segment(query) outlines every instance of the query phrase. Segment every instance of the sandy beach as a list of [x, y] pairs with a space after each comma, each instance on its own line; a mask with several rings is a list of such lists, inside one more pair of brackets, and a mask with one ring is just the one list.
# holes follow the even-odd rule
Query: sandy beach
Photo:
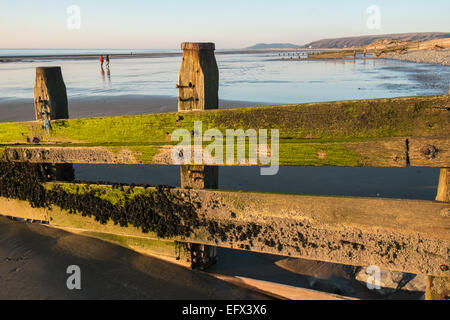
[[[267, 299], [267, 296], [234, 286], [199, 272], [193, 271], [101, 241], [72, 234], [63, 231], [37, 225], [14, 222], [4, 217], [0, 217], [0, 285], [0, 299], [163, 299], [215, 299]], [[82, 290], [69, 291], [66, 286], [67, 275], [66, 270], [69, 265], [79, 265], [82, 271]]]

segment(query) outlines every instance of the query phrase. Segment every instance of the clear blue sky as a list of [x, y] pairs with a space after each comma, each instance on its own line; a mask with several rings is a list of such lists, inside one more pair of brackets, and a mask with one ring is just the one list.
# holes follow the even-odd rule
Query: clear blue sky
[[[450, 32], [450, 0], [370, 0], [318, 0], [314, 1], [290, 0], [160, 0], [156, 1], [134, 0], [121, 1], [89, 0], [1, 0], [0, 15], [0, 48], [123, 48], [145, 49], [160, 48], [177, 48], [182, 41], [208, 41], [215, 42], [218, 48], [242, 48], [261, 42], [287, 42], [302, 44], [324, 38], [385, 33], [420, 32], [437, 31]], [[371, 5], [378, 5], [381, 10], [381, 30], [368, 30], [366, 23], [368, 17], [366, 10]], [[81, 30], [68, 30], [67, 25], [68, 14], [66, 12], [68, 5], [78, 5], [81, 10]]]

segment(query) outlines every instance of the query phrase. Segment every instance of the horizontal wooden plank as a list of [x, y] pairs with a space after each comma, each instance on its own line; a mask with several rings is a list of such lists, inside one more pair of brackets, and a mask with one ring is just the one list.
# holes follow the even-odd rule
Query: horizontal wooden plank
[[[380, 138], [376, 139], [338, 141], [324, 140], [283, 140], [278, 143], [279, 154], [278, 161], [275, 157], [270, 163], [285, 166], [361, 166], [384, 167], [407, 167], [407, 138]], [[3, 148], [3, 160], [12, 162], [49, 163], [116, 164], [141, 164], [174, 165], [179, 164], [173, 160], [172, 153], [176, 146], [164, 144], [154, 144], [150, 145], [130, 145], [103, 147], [80, 146], [74, 145], [64, 147], [47, 145], [43, 146], [16, 146]], [[251, 162], [248, 156], [248, 144], [245, 159], [239, 161], [229, 162], [224, 155], [221, 163], [205, 156], [202, 163], [194, 163], [194, 148], [191, 149], [191, 156], [188, 164], [197, 164], [229, 166], [267, 165], [261, 161], [262, 154], [258, 153], [257, 161]], [[432, 160], [420, 164], [426, 166], [441, 166], [441, 161], [437, 162]], [[267, 153], [268, 157], [274, 156], [270, 144]], [[187, 153], [183, 153], [183, 160], [188, 160]], [[176, 155], [175, 160], [180, 159]], [[223, 154], [226, 154], [225, 148]]]
[[[377, 265], [381, 268], [406, 272], [439, 276], [450, 276], [444, 267], [450, 264], [450, 232], [449, 204], [424, 201], [331, 197], [304, 196], [198, 190], [138, 188], [50, 183], [45, 185], [50, 192], [48, 196], [53, 204], [52, 210], [44, 209], [51, 225], [133, 236], [144, 236], [226, 247], [358, 266]], [[124, 228], [114, 224], [113, 219], [117, 224], [130, 225]], [[78, 210], [76, 214], [68, 214], [72, 210]], [[141, 227], [146, 228], [147, 233], [142, 233]]]
[[199, 112], [155, 114], [144, 115], [62, 120], [53, 121], [53, 131], [49, 136], [42, 128], [42, 122], [0, 123], [0, 144], [15, 144], [82, 143], [98, 145], [115, 143], [144, 145], [153, 142], [168, 142], [175, 129], [194, 130], [194, 121], [202, 121], [204, 131], [211, 128], [219, 129], [225, 135], [226, 129], [280, 129], [280, 139], [333, 139], [423, 136], [450, 136], [450, 103], [448, 94], [443, 96], [417, 97], [313, 103], [280, 106], [214, 110]]
[[[348, 101], [205, 111], [201, 112], [175, 113], [83, 119], [60, 120], [52, 122], [53, 130], [49, 133], [43, 130], [40, 122], [12, 123], [0, 123], [0, 153], [4, 160], [36, 162], [73, 163], [172, 164], [171, 151], [177, 142], [171, 141], [174, 130], [185, 129], [192, 134], [201, 134], [194, 129], [194, 121], [202, 121], [202, 132], [212, 128], [218, 129], [225, 139], [228, 129], [258, 130], [267, 128], [270, 139], [272, 129], [278, 129], [280, 136], [280, 165], [376, 166], [406, 166], [410, 160], [411, 165], [440, 167], [449, 166], [448, 155], [450, 128], [449, 96], [440, 96]], [[426, 140], [420, 138], [435, 138], [439, 156], [420, 156]], [[233, 165], [249, 165], [245, 161]], [[410, 145], [405, 145], [408, 138]], [[269, 140], [269, 153], [271, 144]]]

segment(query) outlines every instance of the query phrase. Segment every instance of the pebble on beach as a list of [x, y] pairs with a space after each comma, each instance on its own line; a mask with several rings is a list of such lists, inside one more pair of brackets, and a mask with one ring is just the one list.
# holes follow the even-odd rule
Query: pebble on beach
[[447, 66], [450, 66], [450, 48], [445, 49], [435, 50], [426, 50], [414, 51], [403, 53], [394, 53], [388, 54], [387, 58], [405, 61], [409, 61], [419, 63], [426, 63], [439, 64]]

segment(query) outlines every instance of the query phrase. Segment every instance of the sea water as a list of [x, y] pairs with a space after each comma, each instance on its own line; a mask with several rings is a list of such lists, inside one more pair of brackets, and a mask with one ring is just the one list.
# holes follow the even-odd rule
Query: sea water
[[[278, 53], [238, 54], [217, 54], [216, 57], [220, 72], [220, 99], [278, 104], [392, 97], [441, 94], [448, 92], [450, 80], [450, 67], [390, 60], [344, 60], [306, 61], [298, 58], [282, 60]], [[181, 56], [157, 58], [132, 58], [112, 59], [110, 69], [102, 68], [96, 59], [84, 60], [75, 59], [69, 60], [47, 60], [0, 63], [0, 101], [19, 99], [32, 99], [35, 76], [35, 66], [61, 66], [69, 98], [130, 95], [147, 96], [155, 95], [176, 97], [178, 93], [176, 88], [178, 71], [181, 64]], [[77, 53], [91, 54], [91, 51]]]

